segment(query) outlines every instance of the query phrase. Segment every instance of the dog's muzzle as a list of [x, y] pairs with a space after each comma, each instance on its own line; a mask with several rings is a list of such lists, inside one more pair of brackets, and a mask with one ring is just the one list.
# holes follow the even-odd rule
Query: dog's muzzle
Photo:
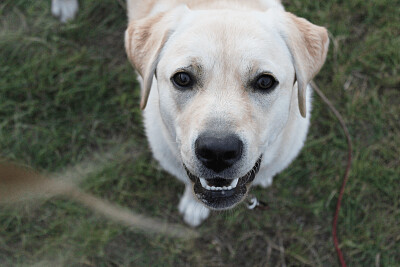
[[219, 210], [228, 209], [233, 207], [244, 199], [252, 182], [259, 170], [262, 158], [262, 154], [256, 162], [252, 169], [242, 177], [233, 179], [227, 179], [219, 177], [208, 179], [200, 178], [191, 173], [185, 165], [184, 166], [188, 176], [194, 184], [194, 192], [197, 198], [208, 207], [215, 210]]

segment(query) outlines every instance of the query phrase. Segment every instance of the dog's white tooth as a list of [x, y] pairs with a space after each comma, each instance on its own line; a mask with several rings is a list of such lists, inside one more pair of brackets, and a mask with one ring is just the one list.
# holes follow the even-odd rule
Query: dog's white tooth
[[227, 190], [227, 187], [225, 186], [222, 187], [223, 190]]
[[228, 189], [226, 190], [231, 190], [232, 188], [232, 186], [230, 186], [226, 188]]
[[201, 178], [199, 178], [200, 180], [200, 182], [203, 188], [207, 188], [207, 183], [205, 179]]
[[235, 188], [237, 186], [239, 178], [237, 178], [233, 180], [230, 186], [230, 187]]
[[216, 187], [215, 186], [211, 186], [211, 190], [216, 190]]
[[209, 190], [211, 190], [211, 187], [207, 185], [206, 184], [206, 189]]

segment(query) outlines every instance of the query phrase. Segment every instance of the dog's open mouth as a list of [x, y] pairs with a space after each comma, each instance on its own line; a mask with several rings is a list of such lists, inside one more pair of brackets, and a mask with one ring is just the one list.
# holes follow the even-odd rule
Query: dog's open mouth
[[217, 177], [210, 179], [199, 178], [193, 174], [185, 167], [188, 176], [194, 184], [194, 192], [198, 199], [204, 203], [208, 207], [216, 210], [220, 210], [232, 208], [234, 206], [244, 199], [251, 183], [254, 179], [259, 170], [262, 158], [262, 154], [256, 162], [252, 169], [242, 177], [234, 179], [228, 179]]

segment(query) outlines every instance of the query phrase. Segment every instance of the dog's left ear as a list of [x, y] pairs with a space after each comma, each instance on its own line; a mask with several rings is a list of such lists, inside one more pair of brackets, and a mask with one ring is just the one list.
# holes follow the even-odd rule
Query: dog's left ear
[[326, 58], [329, 44], [328, 34], [326, 28], [315, 25], [306, 20], [307, 19], [300, 18], [288, 12], [284, 12], [284, 28], [282, 33], [285, 41], [291, 53], [294, 64], [298, 86], [298, 102], [301, 115], [305, 118], [307, 113], [306, 104], [306, 92], [308, 84], [319, 71], [324, 63]]
[[126, 52], [130, 61], [134, 67], [139, 73], [143, 79], [143, 85], [141, 95], [141, 101], [140, 106], [142, 110], [146, 107], [147, 102], [152, 84], [157, 65], [160, 59], [160, 54], [168, 39], [174, 31], [183, 15], [189, 10], [187, 6], [180, 6], [168, 12], [162, 12], [152, 16], [141, 19], [130, 21], [127, 29], [125, 32], [125, 46]]

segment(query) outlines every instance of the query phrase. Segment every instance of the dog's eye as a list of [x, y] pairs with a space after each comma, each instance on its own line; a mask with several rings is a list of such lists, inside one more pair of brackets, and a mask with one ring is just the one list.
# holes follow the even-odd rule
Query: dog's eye
[[173, 76], [171, 80], [172, 80], [173, 84], [179, 88], [189, 88], [193, 86], [194, 82], [190, 75], [188, 73], [184, 72], [178, 72]]
[[275, 78], [275, 77], [269, 74], [262, 74], [257, 78], [255, 83], [254, 85], [255, 89], [265, 91], [269, 91], [276, 87], [276, 86], [278, 83], [278, 82]]

